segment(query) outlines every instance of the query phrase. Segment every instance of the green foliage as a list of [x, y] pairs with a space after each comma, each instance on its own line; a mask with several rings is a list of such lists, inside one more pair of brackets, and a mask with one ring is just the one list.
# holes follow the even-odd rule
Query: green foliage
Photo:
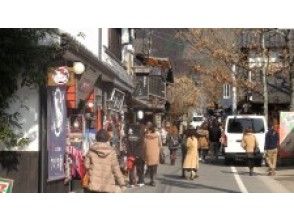
[[19, 146], [23, 146], [28, 143], [28, 139], [22, 138], [20, 140], [21, 134], [15, 134], [15, 128], [21, 128], [21, 124], [19, 124], [18, 120], [21, 115], [17, 112], [5, 112], [12, 100], [14, 94], [18, 88], [18, 83], [21, 79], [21, 86], [30, 86], [36, 84], [41, 85], [45, 83], [47, 69], [50, 65], [55, 60], [61, 55], [61, 51], [58, 45], [53, 43], [47, 44], [43, 43], [47, 38], [56, 36], [57, 32], [55, 29], [0, 29], [0, 108], [0, 143], [4, 144], [6, 147]]

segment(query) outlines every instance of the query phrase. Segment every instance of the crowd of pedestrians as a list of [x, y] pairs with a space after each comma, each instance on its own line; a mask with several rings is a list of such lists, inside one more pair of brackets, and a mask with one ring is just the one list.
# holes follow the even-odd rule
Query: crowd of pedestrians
[[[85, 192], [122, 192], [128, 187], [141, 187], [145, 185], [156, 186], [156, 176], [159, 163], [166, 163], [166, 156], [163, 146], [165, 145], [169, 151], [170, 166], [174, 166], [177, 162], [177, 157], [180, 149], [182, 157], [180, 162], [182, 166], [182, 177], [192, 181], [199, 176], [198, 172], [200, 168], [200, 162], [215, 164], [218, 160], [219, 153], [223, 152], [222, 148], [225, 147], [224, 140], [224, 135], [222, 126], [214, 117], [210, 117], [199, 127], [195, 129], [191, 127], [179, 133], [177, 126], [171, 124], [165, 127], [164, 130], [166, 135], [162, 136], [162, 131], [157, 130], [153, 123], [129, 125], [123, 141], [124, 148], [119, 154], [111, 145], [111, 132], [102, 129], [97, 132], [96, 137], [96, 141], [90, 148], [85, 158], [85, 162], [86, 174], [83, 179]], [[265, 159], [269, 167], [268, 171], [268, 175], [275, 175], [277, 159], [277, 151], [279, 140], [278, 134], [272, 125], [266, 135], [265, 146]], [[254, 159], [258, 149], [258, 142], [251, 128], [245, 128], [241, 144], [246, 153], [246, 159], [249, 170], [249, 175], [254, 175]], [[147, 183], [146, 178], [150, 178]]]

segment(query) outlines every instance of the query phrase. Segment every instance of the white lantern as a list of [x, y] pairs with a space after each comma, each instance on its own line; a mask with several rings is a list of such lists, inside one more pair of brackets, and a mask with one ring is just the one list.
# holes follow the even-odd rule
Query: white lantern
[[81, 62], [74, 62], [73, 67], [73, 69], [75, 73], [80, 75], [81, 74], [85, 71], [85, 65]]
[[88, 108], [93, 108], [94, 107], [94, 103], [93, 102], [89, 102], [88, 104]]
[[140, 120], [144, 118], [144, 112], [140, 110], [137, 112], [137, 116], [139, 120], [140, 118]]

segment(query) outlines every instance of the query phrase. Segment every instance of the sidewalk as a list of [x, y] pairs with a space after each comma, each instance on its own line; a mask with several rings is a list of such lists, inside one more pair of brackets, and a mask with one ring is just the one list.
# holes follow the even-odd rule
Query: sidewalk
[[294, 166], [289, 166], [287, 167], [283, 167], [277, 168], [277, 173], [275, 177], [273, 177], [274, 179], [278, 181], [291, 192], [294, 192]]

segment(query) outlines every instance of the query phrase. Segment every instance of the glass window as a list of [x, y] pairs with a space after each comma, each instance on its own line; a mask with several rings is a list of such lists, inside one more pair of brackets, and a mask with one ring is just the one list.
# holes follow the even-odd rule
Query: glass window
[[198, 122], [199, 122], [203, 120], [203, 117], [193, 117], [193, 121]]
[[223, 98], [225, 99], [229, 99], [231, 96], [231, 89], [229, 84], [224, 84], [223, 89]]
[[235, 119], [229, 119], [228, 126], [228, 133], [243, 133], [245, 128], [251, 128], [253, 131], [253, 133], [260, 133], [265, 131], [264, 125], [264, 121], [262, 119], [246, 118], [237, 118]]

